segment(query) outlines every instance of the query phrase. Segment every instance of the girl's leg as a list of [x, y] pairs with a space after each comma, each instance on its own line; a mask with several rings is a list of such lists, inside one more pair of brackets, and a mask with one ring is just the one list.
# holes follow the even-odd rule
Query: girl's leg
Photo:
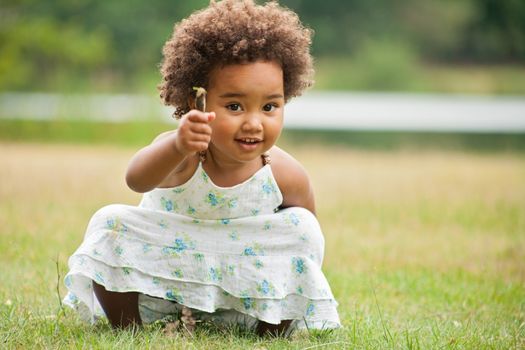
[[126, 328], [130, 326], [140, 326], [142, 323], [139, 312], [138, 305], [138, 292], [116, 292], [108, 291], [102, 286], [93, 281], [94, 292], [108, 319], [114, 328]]
[[276, 325], [267, 323], [265, 322], [259, 321], [256, 328], [256, 334], [260, 336], [268, 335], [275, 336], [283, 336], [292, 322], [292, 320], [283, 320], [280, 324]]

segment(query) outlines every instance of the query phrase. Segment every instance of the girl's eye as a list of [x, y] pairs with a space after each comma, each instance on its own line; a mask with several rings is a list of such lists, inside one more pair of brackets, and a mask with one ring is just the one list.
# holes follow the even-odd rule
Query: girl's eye
[[271, 103], [264, 105], [263, 110], [266, 112], [272, 112], [278, 107], [274, 104], [269, 104]]
[[239, 104], [233, 103], [235, 104], [230, 104], [225, 107], [230, 110], [235, 112], [240, 111], [241, 111], [241, 107], [240, 104]]

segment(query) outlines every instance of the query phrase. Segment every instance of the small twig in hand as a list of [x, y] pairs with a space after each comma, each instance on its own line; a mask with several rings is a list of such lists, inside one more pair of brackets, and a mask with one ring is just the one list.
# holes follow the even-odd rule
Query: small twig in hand
[[196, 91], [195, 94], [195, 109], [205, 112], [206, 110], [206, 96], [207, 92], [204, 88], [200, 87], [193, 87], [193, 90]]

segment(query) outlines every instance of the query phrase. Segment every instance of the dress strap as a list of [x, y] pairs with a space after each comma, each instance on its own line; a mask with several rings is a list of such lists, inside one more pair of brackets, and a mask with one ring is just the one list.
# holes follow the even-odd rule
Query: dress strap
[[[261, 154], [263, 165], [271, 164], [271, 160], [270, 156], [268, 152]], [[200, 162], [203, 163], [206, 161], [207, 157], [206, 155], [207, 155], [206, 151], [199, 151], [198, 154]]]
[[261, 154], [263, 165], [271, 164], [271, 160], [270, 155], [268, 152]]
[[206, 150], [198, 152], [199, 159], [200, 163], [204, 163], [206, 160], [207, 159], [206, 154]]

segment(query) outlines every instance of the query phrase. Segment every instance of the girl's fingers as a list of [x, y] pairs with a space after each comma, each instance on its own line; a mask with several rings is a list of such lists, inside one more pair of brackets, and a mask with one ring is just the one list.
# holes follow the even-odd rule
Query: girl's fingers
[[208, 142], [192, 141], [188, 143], [189, 148], [197, 152], [206, 150], [208, 147]]
[[208, 134], [198, 133], [196, 133], [191, 135], [191, 138], [188, 139], [188, 142], [205, 142], [209, 143], [211, 139], [211, 136]]
[[215, 120], [215, 113], [213, 112], [207, 113], [196, 110], [191, 110], [187, 115], [187, 120], [197, 123], [206, 123], [211, 122], [214, 118]]
[[214, 119], [215, 119], [215, 112], [208, 113], [204, 113], [196, 110], [192, 110], [183, 117], [179, 125], [177, 138], [180, 149], [184, 150], [185, 154], [189, 152], [196, 152], [206, 150], [211, 139], [212, 129], [208, 123]]
[[212, 131], [211, 127], [207, 124], [203, 123], [192, 123], [189, 129], [194, 133], [198, 134], [202, 134], [211, 135]]

